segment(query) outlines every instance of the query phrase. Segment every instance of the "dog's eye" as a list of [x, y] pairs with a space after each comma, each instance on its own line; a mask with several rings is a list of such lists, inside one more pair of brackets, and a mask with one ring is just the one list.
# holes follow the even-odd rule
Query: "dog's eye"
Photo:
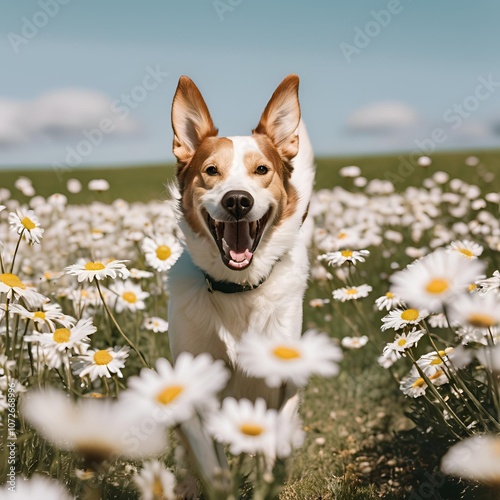
[[219, 174], [217, 167], [213, 166], [215, 165], [210, 165], [205, 169], [205, 173], [210, 176], [215, 176]]
[[259, 165], [256, 169], [255, 173], [256, 173], [259, 175], [264, 175], [269, 171], [268, 167], [267, 167], [263, 165]]

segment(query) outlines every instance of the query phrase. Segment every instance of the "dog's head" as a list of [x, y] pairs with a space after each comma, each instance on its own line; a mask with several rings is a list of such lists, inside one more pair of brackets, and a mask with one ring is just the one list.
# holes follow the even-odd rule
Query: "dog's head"
[[219, 137], [203, 97], [193, 81], [185, 76], [180, 78], [172, 106], [172, 122], [174, 134], [173, 151], [178, 161], [177, 178], [181, 196], [180, 204], [183, 217], [192, 232], [199, 237], [207, 239], [206, 255], [215, 254], [230, 271], [242, 271], [250, 266], [254, 257], [272, 233], [293, 210], [298, 196], [290, 181], [292, 168], [291, 161], [298, 152], [297, 128], [300, 120], [300, 110], [298, 98], [299, 78], [295, 75], [288, 75], [277, 88], [264, 110], [259, 123], [250, 136]]

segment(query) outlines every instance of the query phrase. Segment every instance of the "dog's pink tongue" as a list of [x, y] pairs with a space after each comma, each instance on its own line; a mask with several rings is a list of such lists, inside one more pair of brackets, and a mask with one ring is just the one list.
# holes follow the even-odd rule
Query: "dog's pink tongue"
[[236, 262], [241, 262], [245, 260], [249, 260], [253, 254], [249, 251], [253, 244], [253, 240], [250, 235], [249, 230], [249, 223], [245, 222], [239, 222], [237, 223], [226, 223], [224, 230], [224, 238], [229, 248], [229, 254], [231, 259]]

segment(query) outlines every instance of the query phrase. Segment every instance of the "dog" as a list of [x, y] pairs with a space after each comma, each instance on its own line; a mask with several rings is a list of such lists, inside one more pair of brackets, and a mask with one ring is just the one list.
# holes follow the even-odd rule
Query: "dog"
[[268, 407], [281, 408], [289, 399], [292, 412], [297, 405], [296, 388], [289, 386], [284, 390], [268, 388], [262, 380], [249, 377], [238, 368], [236, 346], [247, 331], [259, 332], [263, 336], [282, 334], [295, 338], [302, 334], [302, 305], [309, 274], [309, 265], [306, 244], [302, 226], [307, 215], [315, 174], [313, 152], [301, 115], [298, 96], [299, 78], [290, 74], [279, 84], [264, 110], [257, 126], [249, 136], [219, 137], [206, 104], [197, 86], [186, 75], [180, 78], [172, 104], [173, 152], [178, 161], [176, 175], [178, 190], [179, 224], [185, 238], [185, 249], [168, 274], [168, 288], [170, 296], [168, 313], [170, 346], [174, 361], [181, 352], [188, 351], [195, 355], [206, 352], [216, 359], [224, 359], [232, 374], [225, 396], [254, 400], [261, 396], [267, 401]]

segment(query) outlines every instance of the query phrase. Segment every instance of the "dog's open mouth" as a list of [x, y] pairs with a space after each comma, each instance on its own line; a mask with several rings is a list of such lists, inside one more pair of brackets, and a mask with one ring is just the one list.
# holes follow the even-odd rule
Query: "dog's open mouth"
[[252, 261], [253, 255], [260, 241], [270, 215], [271, 209], [260, 219], [253, 221], [247, 221], [243, 220], [232, 222], [215, 221], [206, 211], [206, 221], [213, 237], [219, 249], [224, 264], [231, 269], [236, 270], [242, 270], [248, 267]]

